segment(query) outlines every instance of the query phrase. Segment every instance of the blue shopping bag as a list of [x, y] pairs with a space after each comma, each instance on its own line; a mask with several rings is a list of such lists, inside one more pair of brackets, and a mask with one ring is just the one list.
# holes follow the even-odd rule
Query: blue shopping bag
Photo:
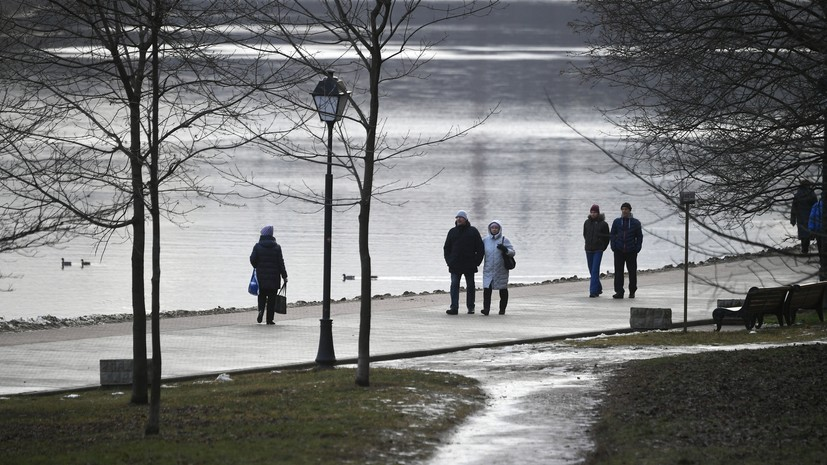
[[248, 286], [248, 293], [252, 295], [258, 295], [259, 289], [259, 285], [257, 279], [256, 272], [254, 269]]

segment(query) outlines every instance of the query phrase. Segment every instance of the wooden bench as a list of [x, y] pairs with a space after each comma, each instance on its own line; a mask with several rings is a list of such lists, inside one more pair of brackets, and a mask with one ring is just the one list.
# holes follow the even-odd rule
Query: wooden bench
[[815, 283], [792, 286], [790, 292], [786, 306], [785, 318], [788, 325], [792, 325], [795, 321], [798, 310], [816, 310], [820, 321], [824, 322], [824, 315], [825, 297], [827, 297], [827, 280]]
[[792, 286], [781, 286], [770, 288], [762, 288], [754, 287], [749, 290], [739, 310], [732, 310], [720, 306], [713, 310], [712, 316], [716, 326], [715, 331], [720, 331], [724, 318], [739, 318], [743, 323], [748, 331], [755, 327], [760, 328], [763, 324], [764, 315], [776, 315], [780, 326], [784, 326], [784, 320], [787, 307], [787, 298]]

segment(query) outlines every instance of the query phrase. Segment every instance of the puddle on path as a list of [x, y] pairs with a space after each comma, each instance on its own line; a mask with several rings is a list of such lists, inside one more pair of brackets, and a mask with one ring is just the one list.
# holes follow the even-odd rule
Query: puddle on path
[[593, 445], [588, 433], [596, 418], [595, 410], [601, 395], [601, 385], [606, 375], [625, 361], [679, 354], [741, 348], [746, 346], [721, 348], [717, 346], [586, 349], [574, 348], [558, 343], [546, 343], [471, 350], [426, 357], [377, 363], [376, 365], [451, 372], [478, 379], [489, 397], [486, 407], [459, 427], [424, 465], [564, 465], [577, 464]]

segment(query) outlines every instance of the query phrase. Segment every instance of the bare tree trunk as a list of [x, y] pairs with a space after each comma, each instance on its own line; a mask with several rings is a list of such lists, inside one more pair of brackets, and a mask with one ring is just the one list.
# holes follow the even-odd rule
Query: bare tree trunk
[[147, 371], [146, 319], [144, 271], [146, 226], [145, 225], [145, 202], [143, 193], [142, 160], [140, 154], [140, 116], [140, 108], [137, 100], [131, 101], [132, 128], [132, 141], [130, 155], [133, 195], [133, 242], [131, 262], [132, 270], [133, 345], [133, 378], [131, 404], [147, 404], [148, 400], [147, 391], [148, 382]]
[[149, 418], [145, 430], [145, 435], [157, 435], [160, 431], [161, 384], [162, 372], [162, 360], [160, 334], [160, 234], [159, 183], [159, 100], [160, 96], [159, 73], [159, 52], [158, 35], [163, 22], [164, 15], [160, 0], [156, 0], [153, 13], [152, 24], [152, 98], [150, 162], [150, 196], [151, 206], [150, 210], [153, 231], [152, 240], [152, 276], [151, 280], [152, 294], [151, 332], [152, 338], [152, 376]]
[[366, 128], [366, 139], [364, 161], [363, 184], [361, 190], [361, 208], [359, 217], [360, 247], [360, 258], [362, 270], [362, 288], [360, 312], [360, 329], [356, 384], [362, 386], [370, 386], [370, 337], [372, 312], [371, 303], [371, 261], [369, 251], [369, 231], [371, 202], [373, 191], [373, 184], [379, 104], [379, 85], [381, 77], [383, 60], [382, 47], [382, 38], [390, 13], [391, 2], [377, 2], [370, 16], [371, 25], [370, 46], [371, 51], [369, 73], [370, 98], [368, 124]]
[[[355, 381], [357, 385], [366, 387], [370, 385], [370, 342], [372, 307], [371, 298], [361, 298], [360, 303], [360, 315], [357, 369]], [[368, 194], [367, 200], [363, 199], [359, 216], [359, 240], [361, 271], [361, 296], [370, 296], [372, 284], [371, 277], [371, 260], [369, 249], [370, 197]]]

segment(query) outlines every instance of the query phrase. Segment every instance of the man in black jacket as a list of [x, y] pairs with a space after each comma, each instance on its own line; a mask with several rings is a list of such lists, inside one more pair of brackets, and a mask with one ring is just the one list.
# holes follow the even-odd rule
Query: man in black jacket
[[452, 315], [458, 315], [460, 279], [464, 275], [466, 284], [466, 306], [469, 314], [474, 314], [475, 302], [475, 289], [474, 276], [485, 255], [482, 238], [478, 230], [470, 224], [467, 213], [461, 209], [455, 216], [455, 226], [448, 232], [444, 246], [444, 257], [451, 276], [450, 294], [451, 304], [446, 313]]
[[270, 325], [274, 324], [276, 296], [281, 285], [280, 280], [287, 282], [287, 275], [281, 247], [275, 240], [273, 226], [268, 225], [261, 229], [259, 242], [254, 245], [250, 258], [250, 262], [255, 269], [259, 285], [257, 322], [260, 324], [266, 307], [266, 324]]

